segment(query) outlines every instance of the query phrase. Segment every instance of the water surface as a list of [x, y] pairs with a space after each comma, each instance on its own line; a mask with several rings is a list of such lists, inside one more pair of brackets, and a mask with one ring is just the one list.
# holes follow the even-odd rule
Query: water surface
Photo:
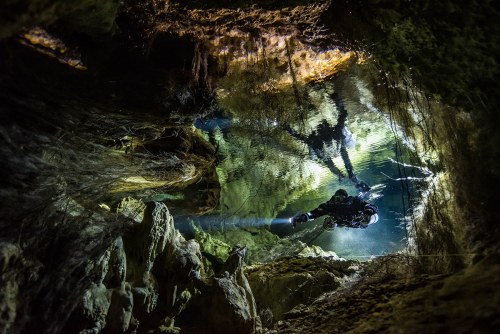
[[[306, 135], [324, 120], [334, 126], [339, 118], [339, 107], [331, 97], [332, 92], [338, 93], [348, 114], [345, 123], [346, 133], [353, 136], [346, 149], [355, 175], [373, 188], [364, 198], [379, 208], [379, 221], [365, 229], [338, 228], [333, 231], [322, 231], [322, 217], [293, 229], [288, 219], [298, 213], [312, 210], [330, 198], [337, 189], [344, 188], [351, 195], [359, 194], [352, 182], [335, 174], [321, 161], [315, 160], [307, 145], [291, 135], [286, 126], [269, 118], [254, 123], [228, 117], [200, 120], [196, 124], [219, 149], [220, 160], [217, 169], [222, 188], [219, 208], [215, 213], [201, 217], [189, 217], [195, 223], [228, 243], [253, 244], [248, 247], [272, 249], [263, 242], [274, 243], [268, 232], [291, 243], [299, 240], [307, 245], [320, 246], [323, 250], [336, 252], [339, 256], [361, 260], [402, 250], [406, 244], [406, 232], [403, 218], [409, 214], [408, 195], [412, 193], [412, 185], [400, 180], [406, 174], [416, 174], [418, 170], [402, 166], [397, 162], [408, 158], [397, 153], [408, 151], [392, 131], [389, 121], [372, 103], [373, 97], [360, 80], [354, 75], [343, 79], [342, 83], [334, 83], [310, 90], [309, 94], [317, 103], [317, 108], [311, 112], [300, 129]], [[345, 161], [334, 146], [331, 151], [334, 164], [346, 176]], [[259, 229], [266, 230], [264, 237], [259, 233]], [[290, 248], [292, 253], [298, 250]], [[405, 187], [410, 186], [410, 193]]]

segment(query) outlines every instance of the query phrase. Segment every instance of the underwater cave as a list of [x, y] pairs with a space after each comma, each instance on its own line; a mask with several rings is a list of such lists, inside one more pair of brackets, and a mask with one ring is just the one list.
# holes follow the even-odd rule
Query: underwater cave
[[500, 187], [498, 113], [500, 37], [500, 7], [491, 0], [456, 1], [344, 0], [243, 1], [113, 0], [95, 1], [13, 0], [0, 4], [0, 302], [0, 333], [496, 333], [500, 327], [500, 225], [496, 214]]

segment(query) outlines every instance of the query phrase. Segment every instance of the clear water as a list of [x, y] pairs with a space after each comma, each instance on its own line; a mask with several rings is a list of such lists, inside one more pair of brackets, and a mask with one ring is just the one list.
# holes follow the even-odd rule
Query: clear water
[[[239, 243], [255, 249], [259, 247], [269, 253], [273, 253], [272, 243], [281, 240], [319, 246], [326, 251], [334, 251], [341, 257], [361, 260], [402, 250], [406, 243], [404, 218], [408, 213], [407, 201], [408, 192], [401, 187], [402, 168], [407, 168], [406, 174], [418, 174], [418, 170], [399, 165], [395, 160], [406, 158], [396, 155], [396, 145], [402, 145], [395, 136], [388, 121], [372, 104], [373, 97], [358, 78], [350, 76], [340, 84], [333, 84], [308, 92], [316, 101], [320, 101], [316, 110], [307, 120], [307, 125], [311, 129], [325, 119], [332, 124], [336, 123], [338, 112], [334, 103], [328, 97], [332, 90], [339, 92], [348, 114], [346, 126], [355, 139], [348, 151], [355, 175], [373, 188], [365, 199], [379, 207], [379, 221], [365, 229], [337, 229], [325, 232], [322, 228], [323, 217], [294, 228], [289, 223], [289, 218], [297, 213], [310, 211], [329, 199], [338, 188], [345, 188], [350, 195], [356, 195], [357, 191], [352, 183], [335, 175], [321, 162], [313, 161], [305, 145], [292, 137], [271, 120], [262, 120], [272, 131], [261, 132], [251, 124], [222, 118], [197, 122], [197, 127], [210, 134], [211, 138], [218, 146], [221, 160], [217, 168], [222, 189], [219, 209], [212, 214], [200, 217], [186, 216], [178, 218], [180, 228], [192, 221], [218, 238], [230, 244]], [[335, 165], [346, 174], [342, 158], [338, 155], [334, 159]], [[285, 255], [283, 247], [272, 256]], [[292, 252], [297, 249], [290, 247]]]

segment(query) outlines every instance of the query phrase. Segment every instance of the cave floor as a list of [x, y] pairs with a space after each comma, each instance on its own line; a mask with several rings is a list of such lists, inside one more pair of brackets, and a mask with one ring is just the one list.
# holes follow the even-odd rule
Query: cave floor
[[375, 276], [367, 276], [348, 288], [322, 297], [309, 306], [300, 306], [285, 314], [285, 320], [277, 322], [276, 333], [456, 333], [496, 333], [500, 325], [500, 255], [486, 257], [474, 265], [457, 273], [446, 275], [394, 275], [393, 271], [378, 270]]

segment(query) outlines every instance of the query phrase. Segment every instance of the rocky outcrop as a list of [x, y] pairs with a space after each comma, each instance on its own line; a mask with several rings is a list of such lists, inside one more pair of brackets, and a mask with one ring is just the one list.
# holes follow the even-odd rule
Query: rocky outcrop
[[157, 202], [144, 203], [128, 198], [122, 201], [118, 211], [134, 222], [131, 228], [123, 237], [118, 237], [113, 243], [95, 262], [89, 261], [86, 266], [86, 277], [94, 279], [84, 292], [80, 302], [67, 323], [65, 332], [96, 333], [116, 333], [132, 331], [145, 332], [152, 330], [176, 332], [181, 328], [175, 327], [177, 318], [187, 306], [200, 310], [192, 320], [197, 326], [197, 331], [205, 333], [225, 333], [227, 328], [242, 333], [252, 333], [259, 332], [261, 327], [254, 298], [249, 284], [243, 271], [243, 260], [246, 252], [246, 248], [235, 248], [216, 275], [208, 278], [201, 275], [202, 265], [199, 244], [193, 240], [187, 240], [174, 228], [173, 219], [165, 205]]
[[1, 333], [9, 333], [12, 329], [11, 327], [15, 320], [18, 300], [19, 285], [17, 272], [12, 268], [16, 265], [12, 262], [18, 261], [22, 250], [16, 245], [8, 243], [0, 243], [0, 302], [0, 323]]
[[[119, 211], [134, 222], [130, 230], [123, 237], [119, 236], [96, 262], [90, 262], [86, 265], [88, 278], [91, 272], [97, 273], [89, 287], [84, 293], [78, 307], [73, 314], [65, 330], [72, 332], [108, 332], [113, 333], [131, 330], [145, 331], [162, 327], [171, 328], [176, 317], [194, 292], [193, 280], [199, 279], [201, 266], [199, 248], [197, 243], [185, 240], [174, 227], [172, 217], [164, 204], [156, 202], [145, 204], [129, 198], [122, 201]], [[142, 216], [142, 221], [136, 218]]]
[[201, 317], [203, 325], [195, 331], [206, 333], [227, 333], [229, 329], [233, 333], [255, 333], [261, 331], [261, 323], [258, 315], [255, 301], [248, 281], [243, 270], [243, 262], [246, 252], [246, 248], [235, 247], [232, 251], [218, 274], [211, 278], [204, 281], [199, 287], [201, 292], [200, 304]]
[[416, 274], [412, 262], [416, 259], [395, 255], [389, 255], [367, 263], [360, 280], [349, 288], [317, 301], [306, 307], [297, 308], [284, 315], [284, 320], [277, 324], [275, 329], [280, 333], [436, 333], [495, 333], [500, 325], [500, 295], [498, 287], [500, 280], [500, 260], [497, 255], [486, 258], [476, 264], [453, 275], [428, 275]]
[[334, 291], [346, 280], [348, 276], [354, 274], [356, 270], [356, 262], [343, 260], [333, 257], [287, 257], [265, 264], [251, 266], [245, 269], [252, 290], [263, 322], [266, 326], [270, 326], [276, 321], [282, 319], [284, 313], [301, 304], [307, 305], [324, 293]]

